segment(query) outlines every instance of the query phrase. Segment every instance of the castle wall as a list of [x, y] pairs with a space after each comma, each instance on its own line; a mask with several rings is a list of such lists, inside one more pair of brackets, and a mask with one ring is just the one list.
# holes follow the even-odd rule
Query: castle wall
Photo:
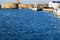
[[17, 5], [13, 3], [9, 3], [7, 4], [2, 4], [2, 8], [18, 8], [15, 6]]
[[33, 6], [30, 4], [18, 4], [18, 7], [21, 8], [29, 8]]

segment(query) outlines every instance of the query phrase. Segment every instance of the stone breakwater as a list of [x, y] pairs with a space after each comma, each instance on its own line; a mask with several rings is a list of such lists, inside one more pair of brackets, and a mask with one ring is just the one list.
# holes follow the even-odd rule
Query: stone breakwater
[[53, 14], [49, 12], [39, 11], [35, 12], [31, 10], [25, 9], [20, 10], [16, 9], [9, 9], [11, 10], [6, 9], [2, 10], [4, 9], [0, 10], [0, 40], [60, 40], [60, 21], [56, 18], [55, 18]]

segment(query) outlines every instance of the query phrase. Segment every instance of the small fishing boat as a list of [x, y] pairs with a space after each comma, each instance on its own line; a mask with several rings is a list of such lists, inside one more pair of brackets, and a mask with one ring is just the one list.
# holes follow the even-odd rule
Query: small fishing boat
[[37, 11], [42, 11], [42, 8], [39, 7], [39, 5], [34, 5], [32, 8], [32, 10]]
[[52, 1], [49, 3], [49, 7], [53, 7], [54, 8], [53, 12], [55, 16], [56, 14], [56, 17], [60, 18], [60, 1], [55, 0], [57, 1]]
[[55, 8], [57, 9], [54, 9], [53, 13], [57, 16], [56, 17], [60, 18], [60, 8]]
[[37, 11], [42, 11], [42, 9], [40, 8], [32, 8], [32, 10]]
[[32, 8], [32, 10], [37, 11], [37, 8]]

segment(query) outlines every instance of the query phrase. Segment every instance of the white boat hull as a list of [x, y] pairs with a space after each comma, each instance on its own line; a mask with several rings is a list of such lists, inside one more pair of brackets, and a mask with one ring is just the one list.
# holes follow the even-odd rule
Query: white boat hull
[[33, 8], [31, 9], [37, 11], [37, 8]]
[[60, 9], [54, 9], [53, 13], [57, 16], [56, 17], [60, 18]]

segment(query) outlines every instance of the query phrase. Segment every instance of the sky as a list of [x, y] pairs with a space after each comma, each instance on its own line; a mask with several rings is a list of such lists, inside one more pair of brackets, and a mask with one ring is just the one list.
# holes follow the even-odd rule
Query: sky
[[[38, 3], [36, 4], [41, 4], [44, 3], [42, 4], [47, 3], [53, 0], [19, 0], [21, 4], [33, 4]], [[14, 0], [0, 0], [0, 4], [5, 3], [14, 3], [16, 1]]]

